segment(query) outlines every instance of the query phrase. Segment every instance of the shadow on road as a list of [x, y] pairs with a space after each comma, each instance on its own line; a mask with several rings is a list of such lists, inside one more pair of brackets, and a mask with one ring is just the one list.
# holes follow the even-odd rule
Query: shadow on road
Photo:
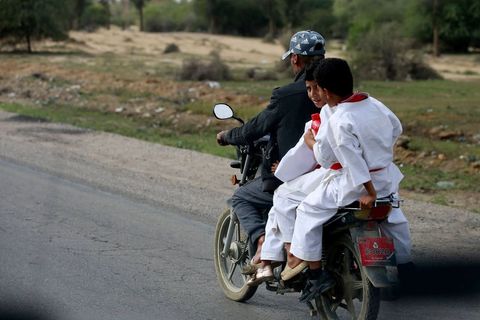
[[430, 296], [436, 295], [449, 296], [458, 296], [465, 295], [480, 294], [480, 261], [476, 262], [449, 262], [438, 265], [418, 264], [401, 283], [401, 290], [402, 296], [408, 295], [423, 296], [421, 295]]
[[13, 296], [5, 296], [4, 294], [0, 294], [0, 320], [58, 320], [52, 311], [52, 305], [46, 303], [43, 299], [35, 298], [30, 294], [22, 294]]

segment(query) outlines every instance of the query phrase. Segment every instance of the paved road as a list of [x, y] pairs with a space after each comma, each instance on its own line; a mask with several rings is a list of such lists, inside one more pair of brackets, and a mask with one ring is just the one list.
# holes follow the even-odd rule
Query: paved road
[[261, 294], [250, 304], [237, 304], [226, 300], [216, 285], [211, 250], [213, 226], [195, 221], [194, 217], [181, 212], [173, 212], [114, 194], [103, 192], [89, 186], [71, 182], [37, 170], [0, 160], [1, 219], [0, 234], [0, 290], [4, 301], [21, 301], [21, 308], [29, 306], [50, 312], [59, 319], [240, 319], [251, 318], [302, 319], [305, 313], [301, 305], [296, 305], [294, 297], [284, 298], [278, 301], [270, 294]]
[[[213, 226], [198, 221], [184, 212], [174, 212], [120, 195], [104, 192], [90, 186], [69, 181], [41, 171], [0, 159], [1, 220], [0, 233], [0, 290], [4, 312], [16, 308], [17, 312], [32, 309], [31, 315], [43, 315], [44, 319], [243, 319], [308, 319], [306, 311], [293, 296], [281, 297], [262, 290], [247, 304], [234, 303], [225, 299], [216, 285], [211, 254]], [[395, 302], [383, 302], [380, 319], [476, 319], [480, 313], [478, 293], [459, 296], [438, 297], [438, 289], [445, 291], [453, 289], [465, 294], [463, 286], [437, 286], [433, 290], [436, 297], [432, 299], [432, 290], [419, 289], [416, 295], [409, 294]], [[458, 266], [460, 272], [467, 272], [478, 277], [472, 269]], [[440, 276], [446, 276], [448, 270], [432, 269]]]
[[[44, 123], [0, 111], [0, 319], [13, 319], [7, 315], [25, 315], [21, 320], [162, 319], [309, 319], [306, 309], [296, 301], [296, 296], [277, 296], [262, 289], [246, 304], [233, 303], [224, 298], [216, 283], [213, 266], [211, 246], [215, 218], [232, 189], [226, 182], [229, 174], [228, 160], [184, 150], [175, 149], [108, 134], [93, 132], [67, 126]], [[379, 319], [480, 319], [480, 266], [478, 237], [480, 233], [480, 218], [476, 214], [408, 200], [405, 207], [411, 221], [414, 244], [414, 259], [420, 267], [412, 289], [406, 290], [399, 301], [383, 302]]]

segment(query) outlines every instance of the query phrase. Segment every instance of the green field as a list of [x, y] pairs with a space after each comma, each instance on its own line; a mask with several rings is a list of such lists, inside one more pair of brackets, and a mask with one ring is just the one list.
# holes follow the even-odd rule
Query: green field
[[[258, 113], [268, 102], [272, 88], [288, 83], [291, 79], [285, 78], [274, 81], [262, 81], [244, 80], [241, 69], [233, 70], [237, 80], [221, 82], [221, 89], [207, 89], [203, 82], [181, 81], [176, 80], [177, 70], [162, 63], [147, 63], [138, 59], [128, 59], [111, 55], [90, 56], [73, 54], [65, 59], [52, 59], [51, 55], [26, 56], [14, 54], [2, 57], [5, 66], [12, 64], [20, 70], [43, 70], [40, 75], [26, 73], [22, 76], [5, 74], [0, 84], [4, 88], [0, 100], [0, 109], [54, 122], [67, 123], [86, 128], [114, 133], [167, 145], [195, 150], [225, 157], [234, 157], [234, 148], [216, 146], [215, 133], [239, 124], [233, 121], [221, 122], [210, 116], [213, 103], [229, 101], [240, 117], [247, 119]], [[450, 204], [449, 196], [461, 193], [476, 198], [480, 188], [480, 134], [479, 130], [480, 116], [480, 80], [464, 81], [436, 80], [431, 81], [381, 82], [365, 81], [356, 86], [358, 90], [367, 92], [381, 100], [399, 116], [409, 141], [406, 149], [397, 150], [397, 162], [406, 176], [402, 184], [404, 190], [431, 195], [430, 200], [444, 204]], [[9, 90], [15, 90], [21, 99], [7, 99]], [[191, 90], [202, 94], [193, 98], [188, 95]], [[127, 111], [115, 112], [119, 106]], [[72, 89], [77, 83], [80, 89]], [[163, 112], [152, 111], [160, 108]]]

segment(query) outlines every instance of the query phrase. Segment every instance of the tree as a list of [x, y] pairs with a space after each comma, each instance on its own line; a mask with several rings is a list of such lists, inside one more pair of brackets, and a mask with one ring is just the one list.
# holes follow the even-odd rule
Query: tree
[[15, 42], [23, 40], [27, 42], [27, 52], [32, 53], [31, 41], [34, 39], [49, 38], [55, 40], [65, 39], [67, 37], [68, 15], [64, 14], [67, 10], [65, 1], [61, 0], [0, 0], [0, 39], [13, 39]]
[[139, 14], [139, 25], [140, 31], [144, 31], [144, 21], [143, 10], [146, 4], [149, 0], [131, 0], [136, 8]]
[[208, 33], [216, 33], [220, 32], [222, 22], [221, 24], [222, 11], [226, 9], [225, 6], [229, 6], [226, 0], [195, 0], [194, 7], [195, 11], [198, 16], [203, 16], [207, 22], [208, 26]]
[[405, 0], [391, 0], [387, 1], [381, 0], [336, 0], [334, 4], [334, 12], [336, 18], [335, 34], [343, 37], [347, 37], [349, 46], [353, 47], [358, 43], [363, 41], [363, 37], [372, 30], [378, 28], [382, 25], [387, 23], [396, 22], [400, 24], [403, 20], [403, 15], [405, 4]]
[[73, 16], [71, 28], [75, 29], [79, 29], [80, 27], [82, 16], [86, 8], [91, 4], [91, 0], [73, 0], [73, 5], [72, 3], [73, 9]]
[[110, 8], [108, 2], [104, 1], [100, 1], [96, 2], [91, 2], [85, 9], [81, 17], [80, 24], [81, 29], [89, 31], [93, 31], [100, 27], [105, 27], [109, 28], [110, 24], [110, 15], [111, 17]]
[[[257, 0], [244, 0], [240, 1], [224, 0], [194, 0], [194, 7], [197, 17], [199, 25], [203, 25], [211, 33], [221, 33], [234, 34], [248, 36], [256, 36], [265, 35], [268, 24], [268, 21]], [[248, 23], [245, 23], [245, 19], [248, 19]]]
[[408, 8], [406, 11], [405, 23], [408, 34], [424, 43], [432, 42], [432, 52], [434, 56], [438, 56], [442, 48], [450, 51], [461, 52], [466, 52], [469, 46], [478, 43], [480, 36], [480, 4], [479, 0], [410, 0]]
[[282, 23], [282, 6], [286, 3], [280, 0], [260, 0], [260, 4], [263, 12], [266, 17], [267, 17], [268, 21], [268, 31], [266, 37], [272, 39], [276, 36], [277, 30], [277, 25]]

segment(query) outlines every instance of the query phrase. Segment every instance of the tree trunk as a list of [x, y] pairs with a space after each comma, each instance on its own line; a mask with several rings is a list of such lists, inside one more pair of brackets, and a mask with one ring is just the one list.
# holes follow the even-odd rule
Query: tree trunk
[[129, 1], [127, 0], [123, 0], [122, 18], [122, 30], [125, 30], [127, 27], [126, 22], [129, 16], [130, 9], [129, 6]]
[[434, 57], [438, 57], [440, 56], [439, 41], [439, 33], [438, 26], [434, 26], [433, 31], [433, 55]]
[[27, 47], [27, 51], [28, 53], [32, 53], [31, 40], [30, 33], [28, 32], [26, 32]]
[[144, 21], [143, 12], [143, 8], [141, 8], [139, 9], [140, 25], [140, 31], [143, 32], [144, 30]]
[[432, 16], [432, 20], [433, 40], [433, 56], [435, 57], [439, 57], [440, 53], [439, 44], [439, 30], [437, 12], [438, 4], [438, 0], [433, 0]]
[[273, 39], [275, 37], [276, 31], [276, 27], [274, 19], [274, 17], [270, 17], [269, 22], [269, 29], [268, 33], [271, 39]]
[[214, 34], [218, 33], [218, 27], [217, 18], [213, 16], [212, 16], [210, 20], [209, 25], [208, 31], [210, 34]]

